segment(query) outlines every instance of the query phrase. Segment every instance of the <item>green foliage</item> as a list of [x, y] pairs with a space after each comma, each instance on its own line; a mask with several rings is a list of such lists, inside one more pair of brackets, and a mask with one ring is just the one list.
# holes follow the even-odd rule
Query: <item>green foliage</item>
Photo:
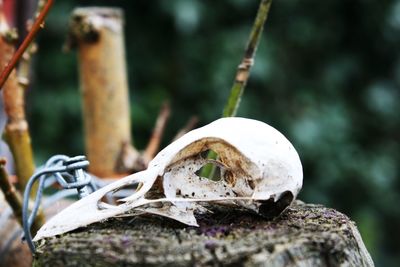
[[[400, 201], [400, 122], [400, 0], [376, 1], [351, 1], [341, 0], [311, 1], [281, 0], [273, 2], [258, 51], [255, 64], [237, 115], [263, 120], [282, 131], [294, 144], [301, 156], [304, 167], [304, 185], [300, 198], [308, 202], [324, 204], [346, 213], [356, 222], [377, 266], [398, 266], [400, 239], [400, 210], [397, 205]], [[259, 2], [244, 0], [225, 1], [197, 0], [141, 1], [112, 1], [112, 5], [124, 7], [126, 16], [126, 42], [132, 110], [133, 132], [136, 145], [141, 149], [145, 146], [162, 101], [168, 98], [174, 108], [163, 145], [168, 143], [180, 127], [193, 115], [198, 115], [204, 124], [219, 117], [228, 95], [237, 66], [241, 59]], [[34, 146], [39, 163], [54, 153], [83, 154], [82, 131], [76, 60], [75, 52], [65, 54], [61, 52], [66, 33], [69, 13], [77, 5], [111, 5], [110, 1], [76, 1], [57, 1], [44, 30], [40, 34], [39, 51], [35, 63], [35, 83], [28, 95], [29, 116]]]

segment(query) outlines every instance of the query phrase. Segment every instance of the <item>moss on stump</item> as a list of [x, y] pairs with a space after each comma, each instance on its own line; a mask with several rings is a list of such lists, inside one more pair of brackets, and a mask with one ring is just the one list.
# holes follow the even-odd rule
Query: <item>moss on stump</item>
[[155, 216], [130, 217], [114, 219], [101, 223], [97, 223], [70, 233], [40, 241], [35, 255], [34, 266], [373, 266], [373, 263], [365, 247], [353, 222], [346, 216], [332, 209], [326, 208], [320, 205], [306, 204], [297, 201], [278, 218], [268, 221], [256, 215], [232, 210], [217, 210], [212, 214], [198, 216], [199, 227], [188, 227], [172, 220]]

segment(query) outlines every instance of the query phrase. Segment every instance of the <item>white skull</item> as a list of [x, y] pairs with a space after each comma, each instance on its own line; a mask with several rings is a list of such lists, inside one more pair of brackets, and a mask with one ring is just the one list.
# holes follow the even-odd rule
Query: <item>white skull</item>
[[[92, 223], [116, 216], [132, 216], [142, 213], [150, 213], [168, 217], [189, 225], [197, 226], [194, 211], [205, 212], [204, 204], [236, 205], [242, 208], [249, 209], [266, 216], [277, 215], [273, 209], [277, 207], [278, 213], [284, 210], [297, 195], [301, 188], [303, 176], [301, 163], [298, 154], [292, 145], [282, 134], [272, 127], [260, 121], [242, 118], [223, 118], [186, 134], [165, 148], [150, 162], [147, 170], [128, 176], [106, 186], [73, 204], [49, 220], [38, 232], [34, 240], [61, 234]], [[117, 191], [131, 184], [138, 184], [136, 192], [130, 196], [120, 200], [121, 205], [112, 205], [104, 203], [101, 199], [108, 193]], [[197, 175], [199, 169], [210, 161], [219, 167], [221, 179], [217, 182]], [[217, 161], [204, 158], [204, 152], [214, 150], [218, 155]], [[161, 197], [154, 198], [155, 191], [161, 193]]]

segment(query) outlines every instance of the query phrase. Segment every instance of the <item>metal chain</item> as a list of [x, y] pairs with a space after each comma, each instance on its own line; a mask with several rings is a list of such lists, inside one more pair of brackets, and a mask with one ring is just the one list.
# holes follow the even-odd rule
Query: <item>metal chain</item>
[[[91, 176], [83, 170], [89, 165], [89, 161], [87, 161], [85, 156], [70, 157], [63, 155], [57, 155], [50, 158], [43, 167], [39, 168], [28, 181], [24, 193], [22, 216], [23, 222], [24, 239], [26, 240], [31, 251], [33, 254], [35, 251], [35, 247], [32, 240], [32, 236], [30, 230], [39, 210], [44, 189], [46, 185], [46, 180], [53, 178], [64, 189], [77, 189], [77, 194], [80, 199], [88, 195], [90, 191], [94, 191], [98, 188], [93, 181]], [[38, 181], [39, 179], [39, 184], [32, 209], [30, 215], [28, 210], [30, 197], [34, 183]]]

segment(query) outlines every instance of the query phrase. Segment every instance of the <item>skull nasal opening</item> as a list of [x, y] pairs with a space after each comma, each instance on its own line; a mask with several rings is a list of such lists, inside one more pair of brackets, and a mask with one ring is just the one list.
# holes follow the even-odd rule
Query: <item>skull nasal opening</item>
[[138, 192], [138, 191], [143, 185], [143, 183], [137, 183], [133, 184], [127, 184], [115, 190], [108, 192], [101, 198], [100, 202], [112, 205], [119, 205], [119, 200], [130, 196]]

